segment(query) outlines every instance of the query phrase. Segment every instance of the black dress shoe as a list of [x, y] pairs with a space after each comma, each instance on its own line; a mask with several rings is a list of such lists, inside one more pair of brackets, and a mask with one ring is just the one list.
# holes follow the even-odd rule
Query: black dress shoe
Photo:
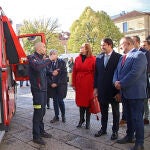
[[118, 134], [119, 133], [116, 132], [112, 133], [111, 138], [111, 140], [115, 140], [118, 139]]
[[33, 139], [33, 142], [41, 145], [45, 145], [46, 144], [44, 140], [41, 138], [37, 138], [39, 139]]
[[95, 137], [99, 137], [108, 133], [106, 131], [100, 130], [101, 131], [97, 131], [99, 132], [95, 134]]
[[47, 138], [51, 138], [52, 136], [52, 135], [44, 131], [41, 135], [41, 137]]
[[117, 140], [117, 143], [122, 144], [130, 143], [134, 143], [134, 140], [132, 138], [128, 138], [126, 135], [125, 137], [119, 140]]
[[144, 146], [142, 145], [136, 145], [132, 148], [129, 149], [131, 150], [144, 150]]

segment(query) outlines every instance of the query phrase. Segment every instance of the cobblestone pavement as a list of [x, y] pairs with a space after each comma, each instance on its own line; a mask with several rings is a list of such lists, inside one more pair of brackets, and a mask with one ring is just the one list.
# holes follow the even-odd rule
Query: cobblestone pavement
[[[94, 115], [91, 116], [91, 127], [89, 131], [84, 127], [80, 129], [75, 128], [78, 123], [79, 117], [79, 113], [78, 109], [75, 104], [74, 97], [74, 92], [69, 86], [67, 97], [65, 100], [66, 108], [66, 123], [62, 123], [62, 121], [52, 124], [50, 122], [54, 115], [52, 99], [50, 102], [50, 109], [47, 109], [45, 117], [44, 116], [45, 130], [53, 135], [51, 139], [43, 139], [47, 142], [46, 146], [41, 146], [32, 142], [32, 119], [33, 111], [32, 102], [32, 98], [29, 87], [25, 87], [19, 88], [18, 86], [17, 106], [17, 110], [15, 115], [11, 123], [9, 131], [5, 135], [0, 146], [0, 150], [128, 150], [134, 144], [129, 144], [121, 145], [116, 143], [116, 141], [110, 141], [112, 121], [111, 107], [109, 110], [109, 119], [108, 124], [107, 135], [97, 138], [94, 137], [94, 135], [100, 128], [101, 122], [96, 120], [96, 116]], [[145, 127], [145, 150], [150, 150], [150, 124]], [[119, 128], [119, 139], [125, 135], [126, 126], [124, 126]], [[99, 115], [100, 118], [100, 114]]]

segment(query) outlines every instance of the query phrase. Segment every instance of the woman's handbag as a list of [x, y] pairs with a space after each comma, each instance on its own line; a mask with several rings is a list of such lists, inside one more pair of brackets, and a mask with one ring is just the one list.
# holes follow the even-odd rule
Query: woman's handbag
[[98, 99], [98, 97], [96, 96], [91, 100], [90, 105], [90, 111], [89, 109], [90, 113], [96, 114], [100, 112], [100, 105]]
[[96, 114], [96, 118], [98, 119], [96, 120], [99, 120], [99, 116], [97, 114], [98, 113], [100, 112], [100, 105], [98, 99], [98, 97], [96, 96], [91, 100], [90, 105], [90, 110], [89, 108], [90, 113]]

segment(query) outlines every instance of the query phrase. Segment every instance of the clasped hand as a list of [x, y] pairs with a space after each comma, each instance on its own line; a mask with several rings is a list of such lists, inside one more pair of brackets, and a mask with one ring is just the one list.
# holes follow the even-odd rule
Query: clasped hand
[[53, 71], [52, 74], [53, 76], [57, 76], [59, 72], [59, 69], [57, 69]]
[[120, 81], [116, 81], [114, 85], [116, 89], [120, 90], [121, 88], [121, 86]]
[[57, 87], [57, 84], [56, 83], [52, 83], [51, 86], [53, 88]]

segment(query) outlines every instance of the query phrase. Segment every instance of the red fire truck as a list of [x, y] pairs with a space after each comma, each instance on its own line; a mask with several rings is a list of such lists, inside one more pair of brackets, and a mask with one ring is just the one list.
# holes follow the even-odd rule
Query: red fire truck
[[17, 95], [16, 97], [17, 91], [17, 86], [16, 81], [27, 80], [28, 80], [28, 64], [26, 55], [22, 45], [20, 42], [20, 39], [27, 38], [29, 41], [38, 37], [39, 40], [45, 43], [45, 38], [44, 33], [40, 33], [23, 35], [17, 36], [14, 31], [10, 21], [4, 13], [2, 9], [1, 7], [0, 10], [0, 142], [2, 138], [6, 130], [7, 132], [12, 118], [15, 113], [16, 107], [16, 101]]

